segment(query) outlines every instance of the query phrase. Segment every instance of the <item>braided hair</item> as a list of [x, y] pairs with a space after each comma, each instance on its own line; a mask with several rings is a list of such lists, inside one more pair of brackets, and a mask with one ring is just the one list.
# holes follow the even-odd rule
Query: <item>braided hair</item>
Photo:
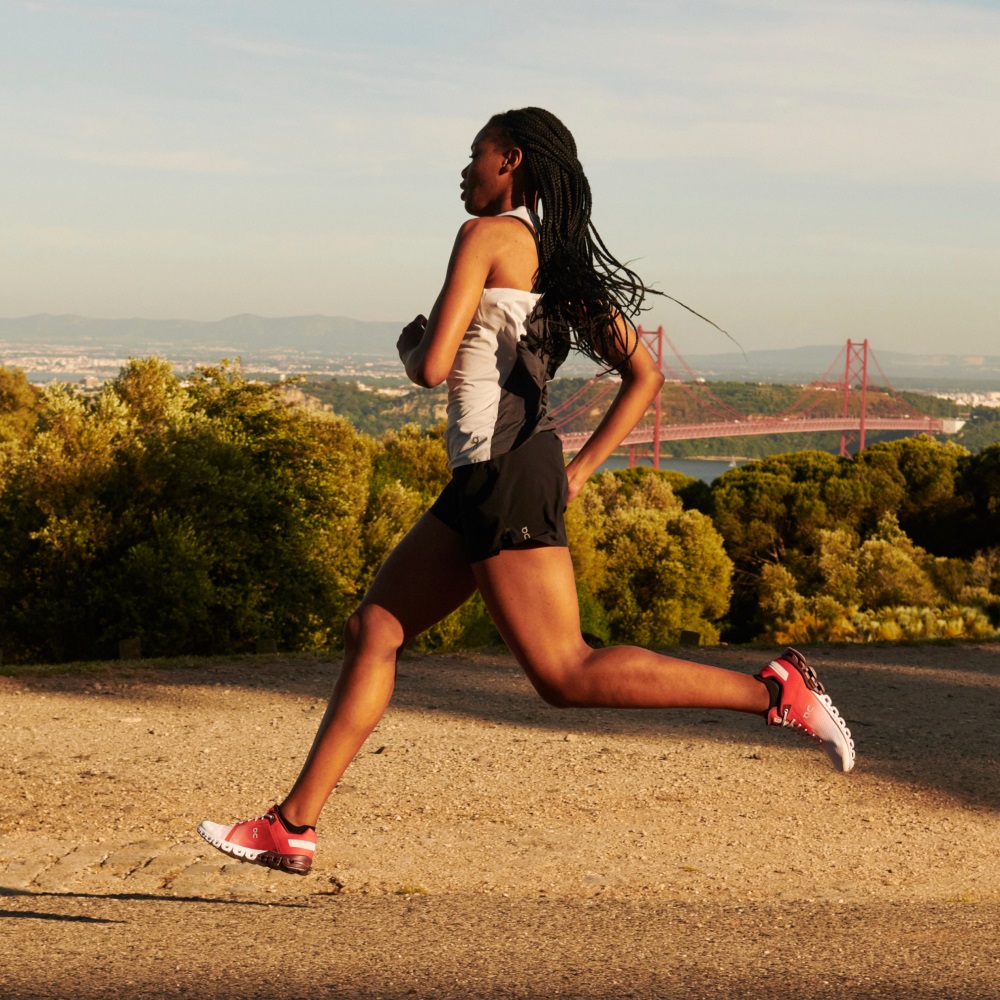
[[629, 321], [639, 316], [645, 296], [652, 292], [635, 272], [612, 256], [591, 221], [592, 192], [578, 158], [575, 140], [561, 120], [542, 108], [529, 107], [493, 115], [485, 127], [501, 145], [519, 146], [542, 205], [541, 225], [538, 237], [539, 268], [536, 289], [544, 294], [543, 305], [548, 353], [564, 356], [570, 346], [602, 365], [609, 365], [608, 358], [620, 358], [612, 367], [623, 372], [636, 345], [626, 346], [616, 328], [617, 314]]

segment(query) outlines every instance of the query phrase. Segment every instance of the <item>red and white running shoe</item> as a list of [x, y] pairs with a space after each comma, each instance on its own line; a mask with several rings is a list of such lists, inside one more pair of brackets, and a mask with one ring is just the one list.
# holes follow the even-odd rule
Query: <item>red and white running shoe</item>
[[261, 817], [228, 826], [204, 820], [198, 827], [198, 833], [212, 846], [242, 862], [247, 862], [295, 874], [306, 875], [310, 871], [316, 847], [316, 831], [310, 828], [301, 833], [288, 832], [274, 806]]
[[788, 648], [782, 655], [771, 662], [756, 677], [761, 680], [771, 679], [778, 684], [780, 692], [777, 704], [768, 711], [767, 724], [798, 729], [822, 745], [826, 754], [837, 769], [848, 773], [855, 764], [855, 750], [850, 731], [811, 667], [797, 650]]

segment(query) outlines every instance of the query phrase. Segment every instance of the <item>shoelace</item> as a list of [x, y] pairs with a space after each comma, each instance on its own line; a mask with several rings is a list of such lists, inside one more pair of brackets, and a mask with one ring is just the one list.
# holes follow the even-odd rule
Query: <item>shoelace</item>
[[824, 742], [822, 738], [795, 720], [788, 718], [791, 709], [791, 705], [786, 705], [782, 711], [780, 726], [786, 728], [792, 728], [801, 732], [820, 745]]
[[251, 823], [255, 822], [266, 821], [270, 823], [274, 823], [274, 817], [272, 813], [265, 813], [263, 815], [239, 821], [237, 825], [241, 825], [244, 823]]

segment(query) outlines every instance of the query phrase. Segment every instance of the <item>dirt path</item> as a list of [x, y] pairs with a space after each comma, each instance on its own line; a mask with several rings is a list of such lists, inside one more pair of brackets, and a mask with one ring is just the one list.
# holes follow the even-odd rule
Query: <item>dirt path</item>
[[[283, 793], [318, 723], [335, 666], [309, 658], [251, 658], [164, 669], [114, 667], [96, 674], [0, 680], [0, 996], [353, 996], [803, 996], [1000, 997], [1000, 645], [807, 650], [856, 734], [860, 763], [851, 775], [838, 775], [809, 742], [746, 717], [710, 712], [559, 712], [540, 703], [507, 655], [405, 659], [393, 706], [346, 776], [324, 817], [315, 871], [302, 879], [226, 862], [193, 834], [198, 821], [255, 815]], [[752, 672], [762, 661], [757, 650], [701, 650], [699, 659]]]

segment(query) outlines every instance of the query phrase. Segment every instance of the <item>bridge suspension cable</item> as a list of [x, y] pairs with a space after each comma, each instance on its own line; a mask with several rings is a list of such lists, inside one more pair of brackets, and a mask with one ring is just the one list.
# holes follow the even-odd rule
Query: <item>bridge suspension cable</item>
[[[847, 455], [850, 443], [857, 441], [859, 450], [864, 448], [869, 430], [904, 430], [914, 433], [953, 433], [962, 427], [963, 421], [928, 417], [917, 412], [892, 388], [867, 340], [858, 343], [849, 339], [822, 376], [803, 388], [802, 395], [782, 411], [772, 415], [744, 414], [714, 393], [689, 366], [662, 327], [650, 332], [639, 326], [636, 332], [670, 382], [709, 415], [709, 419], [681, 424], [664, 423], [662, 394], [658, 394], [643, 423], [629, 434], [622, 444], [629, 448], [630, 466], [647, 456], [658, 469], [662, 441], [769, 434], [832, 431], [841, 432], [841, 455]], [[591, 379], [551, 411], [562, 436], [564, 450], [571, 453], [579, 450], [590, 435], [590, 430], [572, 431], [570, 426], [600, 404], [619, 382], [600, 376]], [[878, 396], [880, 407], [890, 402], [894, 413], [887, 416], [869, 413], [869, 360], [874, 364], [886, 387]], [[690, 380], [685, 382], [664, 358], [664, 340]], [[837, 393], [841, 395], [841, 405], [831, 414]], [[841, 364], [842, 378], [831, 377]]]

